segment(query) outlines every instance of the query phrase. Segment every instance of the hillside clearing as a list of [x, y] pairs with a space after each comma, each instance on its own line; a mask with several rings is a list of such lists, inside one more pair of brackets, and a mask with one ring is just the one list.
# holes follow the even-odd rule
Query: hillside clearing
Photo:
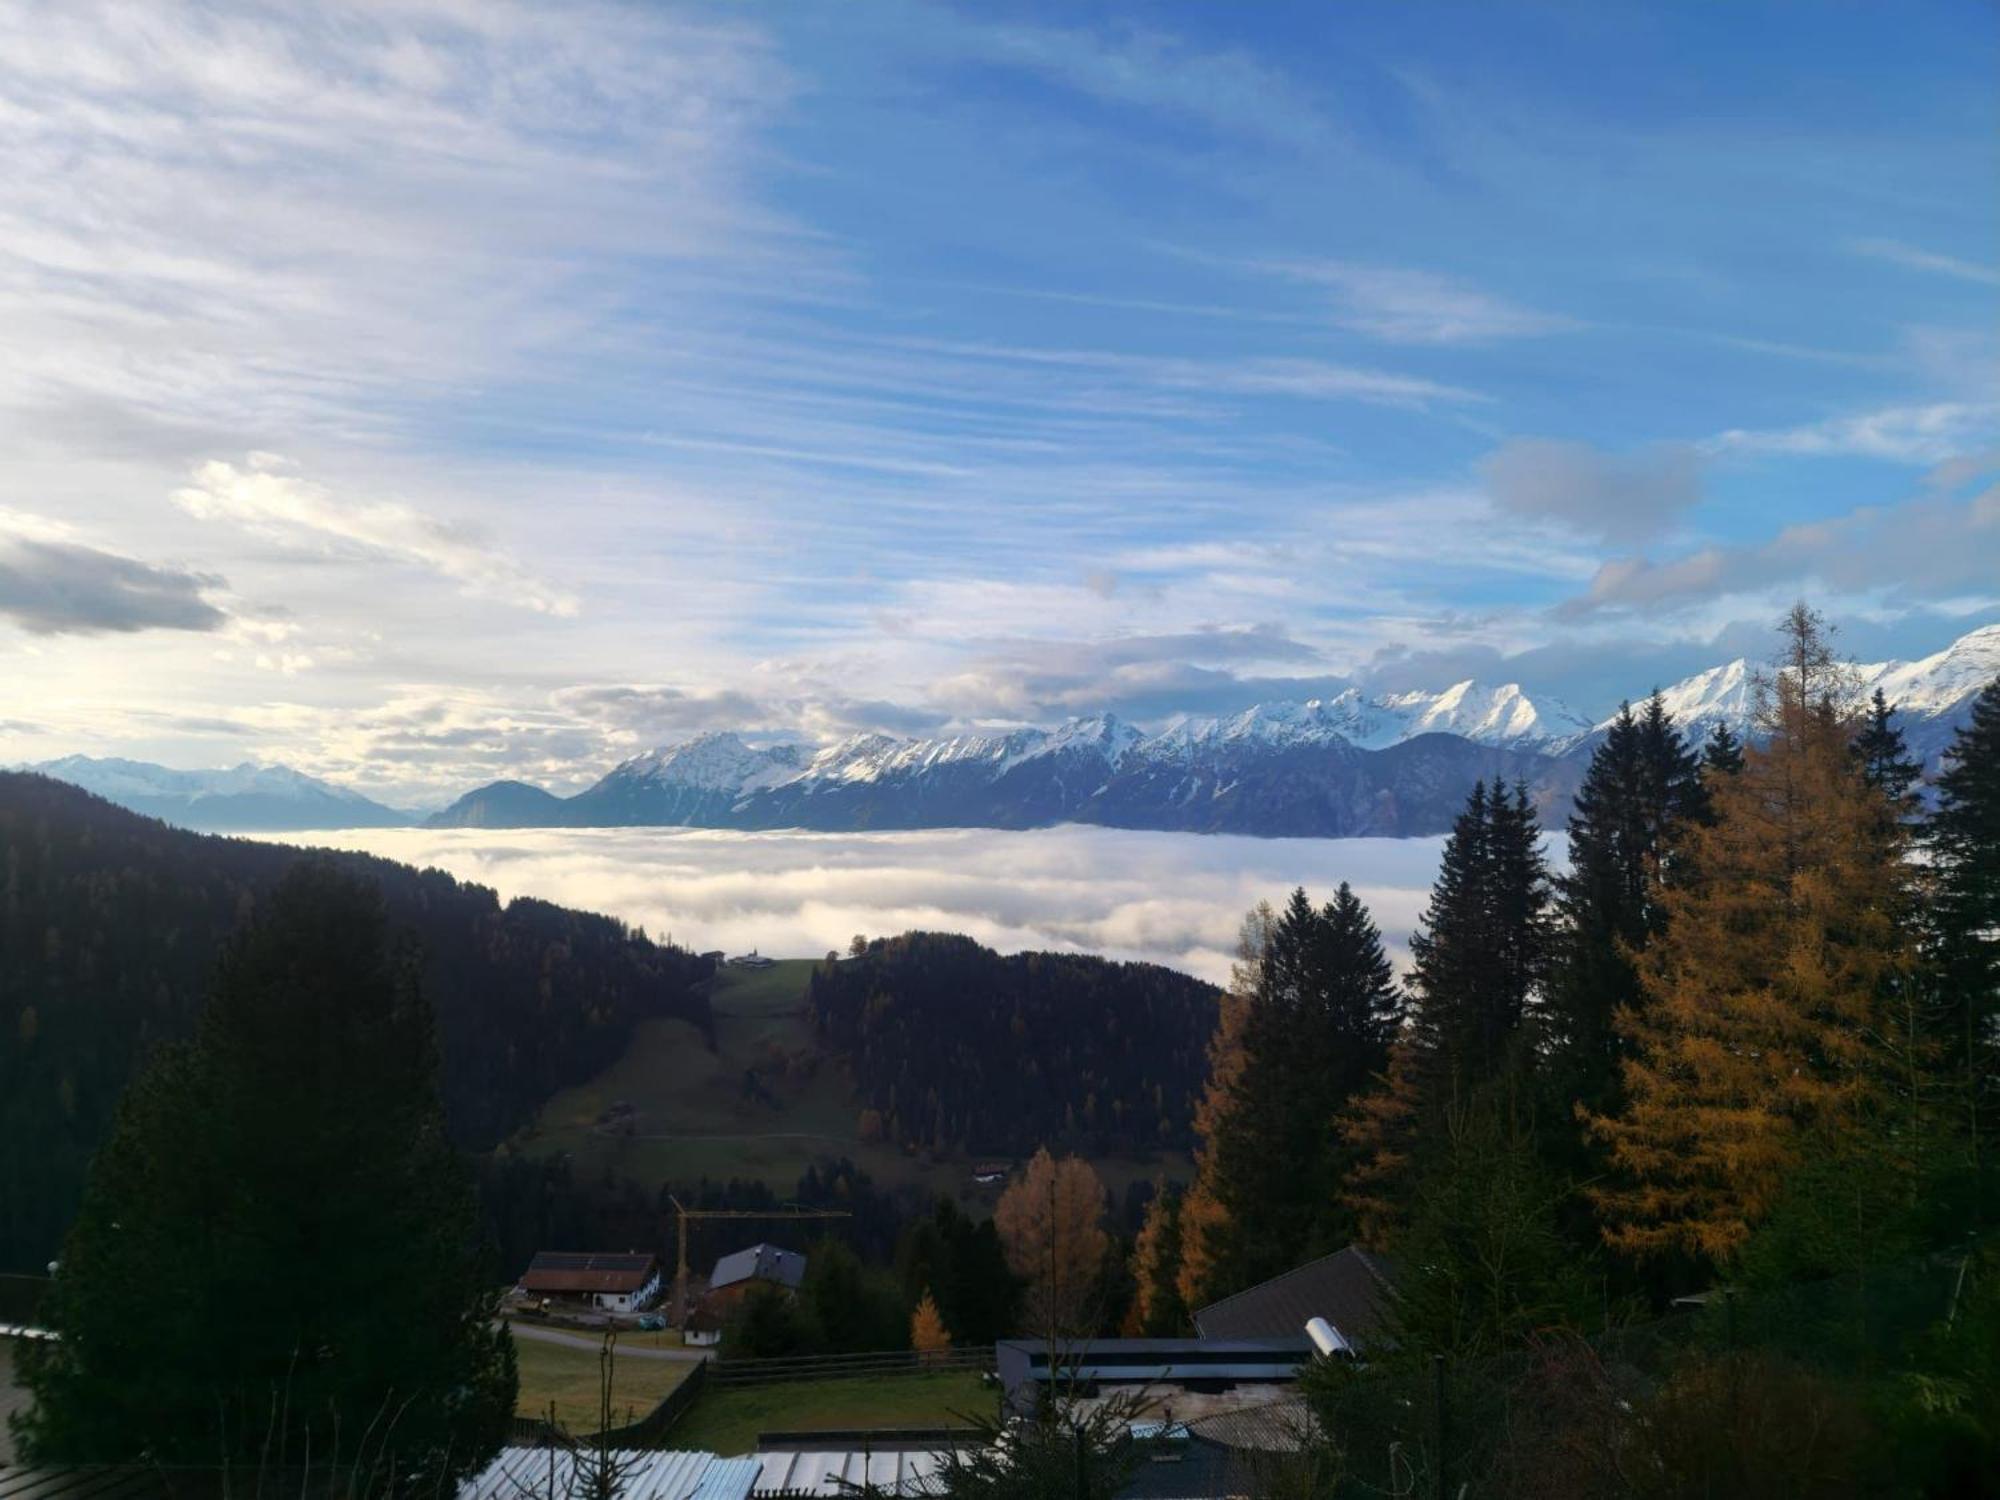
[[[625, 1053], [594, 1079], [556, 1094], [513, 1144], [534, 1155], [571, 1154], [581, 1175], [610, 1171], [645, 1184], [738, 1178], [764, 1181], [779, 1195], [790, 1195], [809, 1165], [848, 1157], [885, 1187], [909, 1183], [939, 1194], [965, 1198], [967, 1162], [925, 1162], [889, 1143], [861, 1141], [852, 1079], [843, 1065], [822, 1055], [802, 1003], [815, 960], [791, 958], [764, 970], [722, 969], [711, 990], [717, 1046], [711, 1053], [695, 1026], [681, 1021], [649, 1020], [639, 1024]], [[1186, 1180], [1192, 1171], [1185, 1154], [1166, 1153], [1146, 1158], [1110, 1157], [1093, 1161], [1116, 1199], [1133, 1182], [1164, 1174]]]

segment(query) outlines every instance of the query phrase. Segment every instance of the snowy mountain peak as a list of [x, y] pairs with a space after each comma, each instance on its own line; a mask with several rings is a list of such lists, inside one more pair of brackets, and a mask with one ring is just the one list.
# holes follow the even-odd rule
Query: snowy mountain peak
[[732, 731], [713, 731], [674, 746], [659, 747], [623, 764], [615, 773], [660, 784], [709, 791], [734, 791], [770, 784], [798, 771], [803, 759], [796, 746], [781, 745], [754, 750]]
[[1554, 699], [1533, 700], [1516, 682], [1489, 687], [1469, 678], [1438, 693], [1408, 692], [1377, 699], [1379, 705], [1402, 720], [1402, 737], [1428, 733], [1451, 733], [1483, 743], [1523, 747], [1551, 747], [1566, 744], [1590, 730], [1591, 724]]

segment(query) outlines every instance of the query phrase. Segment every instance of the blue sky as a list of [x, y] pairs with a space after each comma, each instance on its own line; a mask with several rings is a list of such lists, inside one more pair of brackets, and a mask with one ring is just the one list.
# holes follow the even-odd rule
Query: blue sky
[[1516, 680], [1586, 711], [1763, 644], [1775, 612], [1805, 592], [1864, 659], [1921, 654], [2000, 614], [2000, 20], [1991, 6], [896, 5], [540, 6], [389, 0], [377, 5], [64, 7], [0, 17], [0, 304], [10, 351], [0, 397], [0, 760], [121, 752], [190, 765], [270, 758], [418, 801], [502, 774], [567, 784], [644, 745], [718, 726], [809, 737], [1048, 721], [1107, 708], [1144, 721], [1335, 688]]

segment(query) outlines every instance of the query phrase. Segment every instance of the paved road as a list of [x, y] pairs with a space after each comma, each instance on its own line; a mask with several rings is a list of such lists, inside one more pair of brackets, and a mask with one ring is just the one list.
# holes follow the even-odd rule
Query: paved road
[[[518, 1320], [508, 1320], [514, 1337], [568, 1346], [595, 1352], [601, 1347], [601, 1335], [547, 1327]], [[699, 1363], [711, 1357], [708, 1350], [665, 1347], [646, 1347], [621, 1341], [616, 1350], [617, 1359], [636, 1358], [662, 1360], [670, 1362]]]

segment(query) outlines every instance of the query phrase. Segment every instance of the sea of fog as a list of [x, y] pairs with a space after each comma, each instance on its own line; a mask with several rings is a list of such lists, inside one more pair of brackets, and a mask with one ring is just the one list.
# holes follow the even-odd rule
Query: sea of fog
[[961, 932], [1002, 951], [1051, 948], [1162, 962], [1220, 982], [1226, 978], [1241, 919], [1260, 898], [1279, 903], [1297, 884], [1322, 901], [1345, 879], [1369, 905], [1399, 966], [1437, 866], [1443, 839], [1277, 839], [1132, 831], [1070, 825], [1033, 831], [954, 829], [882, 833], [746, 832], [663, 828], [528, 830], [348, 830], [273, 836], [274, 841], [366, 851], [493, 887], [506, 899], [522, 894], [612, 915], [693, 949], [757, 950], [775, 956], [819, 956], [860, 934], [875, 937], [922, 929]]

